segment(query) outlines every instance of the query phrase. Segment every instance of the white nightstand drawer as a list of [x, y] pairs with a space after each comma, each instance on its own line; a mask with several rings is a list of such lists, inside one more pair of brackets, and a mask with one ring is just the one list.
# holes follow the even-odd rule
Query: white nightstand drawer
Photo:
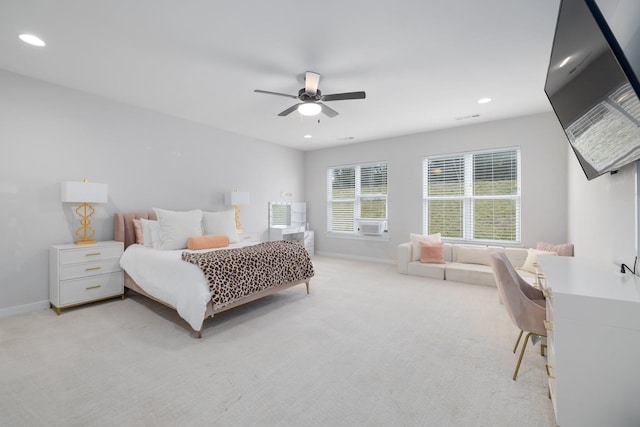
[[122, 254], [122, 244], [118, 245], [101, 245], [99, 246], [95, 245], [84, 247], [62, 250], [60, 254], [60, 265], [82, 262], [88, 262], [98, 260], [110, 259], [114, 258], [119, 259]]
[[114, 258], [101, 261], [84, 263], [65, 264], [60, 267], [60, 280], [64, 280], [92, 276], [120, 271], [119, 259]]
[[104, 298], [111, 296], [123, 294], [123, 272], [117, 272], [93, 277], [68, 280], [60, 282], [60, 294], [59, 307], [81, 302], [87, 302]]
[[238, 234], [241, 242], [259, 242], [258, 232], [243, 232]]

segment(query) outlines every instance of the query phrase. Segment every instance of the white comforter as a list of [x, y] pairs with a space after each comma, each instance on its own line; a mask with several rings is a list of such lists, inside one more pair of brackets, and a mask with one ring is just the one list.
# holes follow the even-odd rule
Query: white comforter
[[[198, 267], [182, 260], [181, 255], [184, 250], [160, 250], [133, 243], [125, 250], [120, 260], [120, 265], [143, 290], [153, 297], [174, 307], [182, 318], [197, 332], [201, 329], [207, 305], [211, 297], [207, 281], [202, 272]], [[251, 243], [240, 242], [221, 249], [235, 248], [251, 245]], [[205, 252], [209, 250], [193, 251], [194, 252]]]

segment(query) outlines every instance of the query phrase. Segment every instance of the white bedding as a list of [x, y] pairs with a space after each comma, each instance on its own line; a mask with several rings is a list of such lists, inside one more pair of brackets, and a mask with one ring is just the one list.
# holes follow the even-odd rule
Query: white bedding
[[[184, 250], [161, 250], [137, 244], [131, 244], [124, 252], [120, 260], [120, 265], [143, 290], [153, 297], [174, 307], [182, 318], [197, 332], [201, 329], [207, 305], [211, 298], [208, 283], [202, 271], [196, 266], [182, 260], [181, 255]], [[256, 243], [239, 242], [220, 249], [238, 248], [251, 245]], [[188, 252], [206, 252], [212, 249], [208, 249]]]

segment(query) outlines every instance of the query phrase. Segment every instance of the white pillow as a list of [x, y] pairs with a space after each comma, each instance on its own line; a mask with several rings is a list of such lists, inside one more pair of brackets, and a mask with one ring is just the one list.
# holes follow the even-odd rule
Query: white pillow
[[144, 246], [157, 248], [160, 242], [159, 235], [159, 225], [158, 221], [141, 218], [139, 220], [141, 224], [143, 237], [143, 244]]
[[532, 273], [536, 273], [535, 265], [534, 265], [537, 261], [537, 256], [543, 255], [548, 256], [557, 256], [557, 252], [553, 252], [545, 251], [529, 248], [527, 257], [524, 263], [520, 269]]
[[461, 263], [484, 265], [491, 265], [491, 261], [490, 254], [496, 250], [494, 248], [486, 247], [476, 247], [460, 245], [454, 245], [456, 256], [456, 262]]
[[228, 211], [210, 212], [203, 212], [202, 222], [205, 235], [226, 235], [229, 239], [229, 243], [236, 243], [241, 242], [236, 230], [235, 217], [235, 210], [226, 210]]
[[410, 233], [410, 238], [412, 245], [412, 257], [411, 261], [419, 261], [421, 252], [419, 243], [420, 241], [425, 242], [431, 243], [436, 242], [441, 242], [441, 234], [437, 233], [429, 235], [422, 235]]
[[159, 242], [158, 249], [170, 250], [187, 248], [187, 240], [191, 237], [202, 236], [202, 210], [182, 211], [172, 211], [154, 208], [159, 224]]

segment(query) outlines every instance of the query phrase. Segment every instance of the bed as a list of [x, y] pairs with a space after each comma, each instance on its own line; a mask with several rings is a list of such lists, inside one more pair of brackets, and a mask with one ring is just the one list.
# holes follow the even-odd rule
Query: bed
[[[284, 246], [288, 242], [271, 242], [256, 244], [236, 243], [215, 253], [213, 251], [165, 250], [153, 249], [136, 243], [134, 219], [158, 220], [155, 212], [135, 212], [133, 213], [115, 213], [114, 218], [114, 228], [115, 240], [123, 242], [125, 250], [120, 263], [124, 271], [125, 288], [147, 297], [173, 309], [186, 321], [197, 334], [198, 338], [202, 338], [204, 321], [222, 312], [299, 284], [305, 283], [308, 295], [310, 279], [313, 275], [313, 266], [306, 251], [300, 253], [296, 243], [290, 243], [291, 247]], [[258, 265], [264, 271], [254, 274], [256, 283], [262, 283], [260, 275], [268, 275], [269, 286], [249, 286], [245, 283], [234, 285], [233, 280], [243, 281], [250, 280], [245, 277], [228, 274], [225, 283], [215, 285], [212, 281], [210, 272], [200, 264], [215, 256], [218, 264], [220, 259], [232, 257], [237, 261], [251, 256], [255, 258], [239, 265], [249, 265], [260, 264], [255, 260], [256, 252], [260, 250], [279, 251], [284, 250], [291, 252], [279, 255], [288, 259], [289, 266], [270, 263]], [[291, 263], [294, 258], [299, 265], [292, 268]], [[236, 289], [242, 284], [243, 290]], [[272, 256], [262, 254], [263, 258]], [[297, 270], [295, 274], [288, 270]], [[287, 270], [280, 273], [278, 269]], [[296, 279], [288, 281], [292, 276]], [[221, 289], [220, 285], [228, 288]]]

